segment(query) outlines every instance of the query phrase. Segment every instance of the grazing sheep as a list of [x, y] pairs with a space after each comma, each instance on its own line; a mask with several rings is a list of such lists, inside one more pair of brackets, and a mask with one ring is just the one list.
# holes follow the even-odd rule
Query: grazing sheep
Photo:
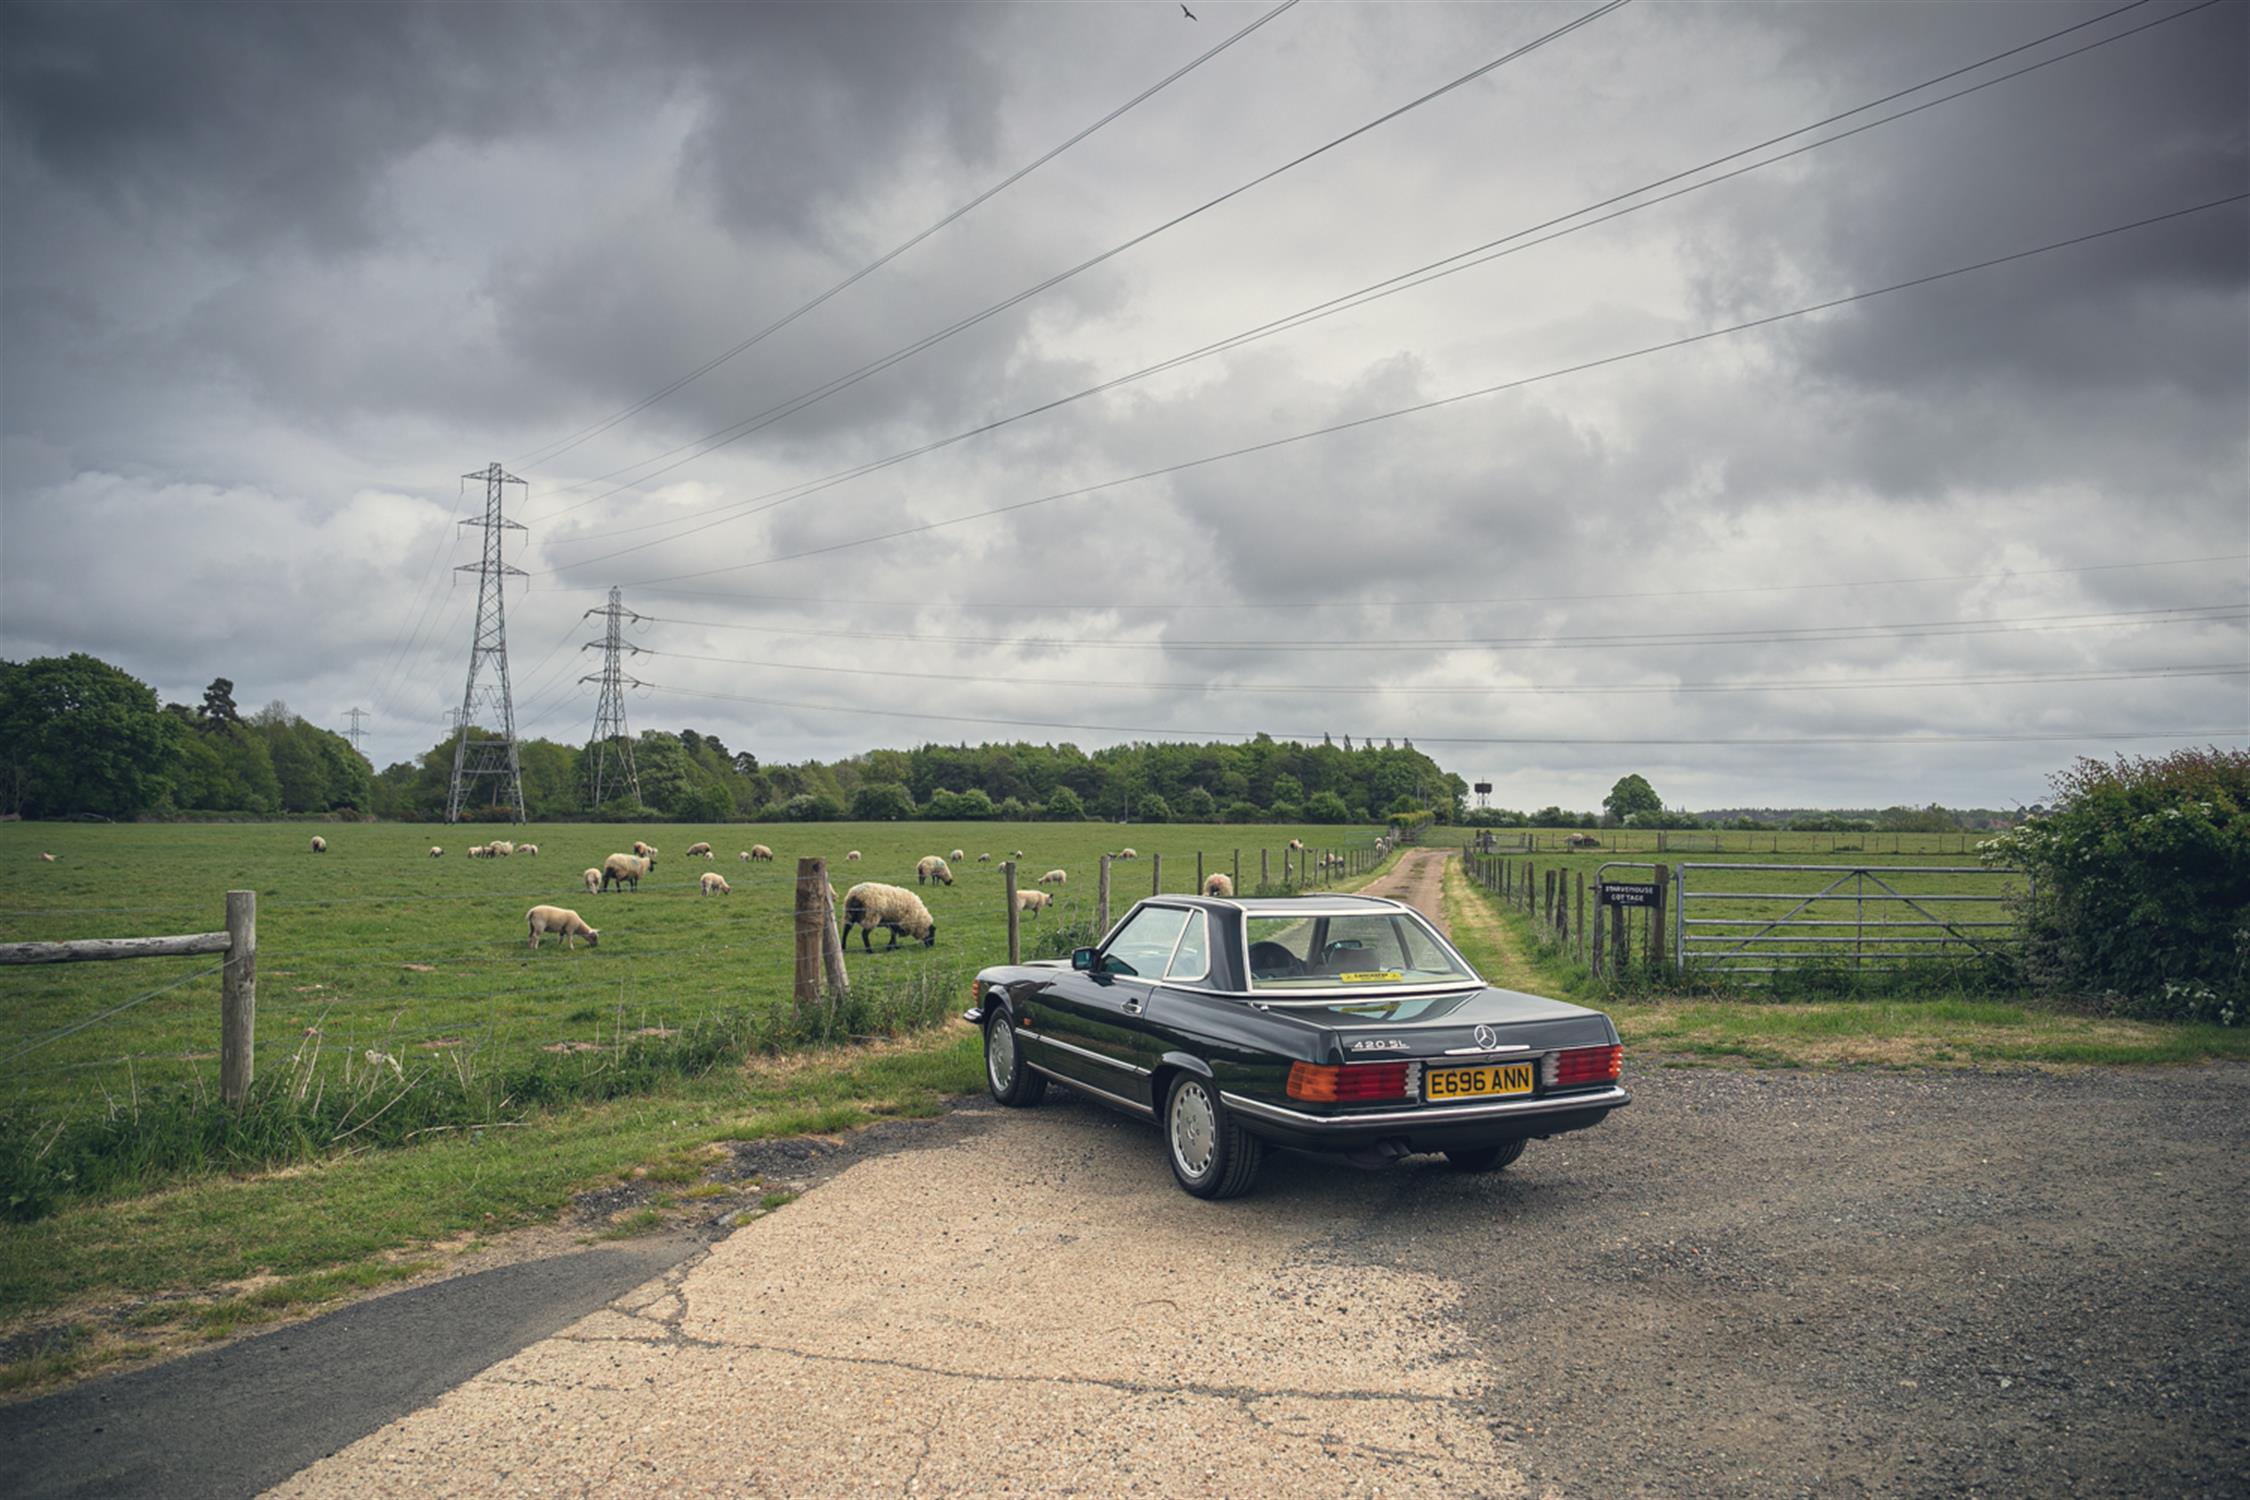
[[653, 859], [613, 852], [605, 861], [600, 873], [600, 890], [607, 890], [614, 884], [619, 890], [629, 886], [637, 891], [638, 881], [652, 871], [654, 866]]
[[1024, 850], [1018, 849], [1013, 852], [1011, 857], [1020, 861], [1024, 856]]
[[982, 852], [977, 857], [977, 862], [982, 863], [990, 862], [993, 856], [988, 852]]
[[561, 935], [565, 948], [573, 948], [575, 937], [584, 936], [590, 947], [598, 946], [599, 932], [587, 924], [575, 911], [548, 905], [539, 905], [529, 909], [527, 916], [530, 948], [538, 949], [543, 933], [552, 932]]
[[1049, 907], [1053, 899], [1052, 893], [1041, 890], [1020, 890], [1015, 894], [1018, 910], [1035, 914]]
[[855, 927], [861, 929], [864, 950], [872, 951], [871, 932], [880, 926], [891, 933], [890, 949], [898, 946], [901, 934], [918, 940], [926, 947], [935, 945], [936, 922], [918, 895], [904, 888], [873, 882], [865, 882], [853, 885], [845, 894], [842, 910], [841, 933], [844, 942]]
[[923, 857], [917, 864], [916, 869], [918, 886], [933, 880], [950, 887], [954, 879], [947, 861], [936, 854]]
[[57, 862], [57, 857], [50, 852], [42, 852], [39, 856], [40, 862]]
[[715, 871], [704, 873], [700, 878], [700, 888], [703, 895], [717, 894], [722, 895], [731, 894], [731, 887], [724, 877]]
[[590, 894], [599, 894], [602, 888], [603, 871], [599, 868], [588, 868], [583, 873], [583, 878], [587, 889]]
[[327, 846], [325, 837], [315, 836], [311, 840], [311, 852], [316, 854], [325, 853]]
[[1138, 858], [1137, 850], [1128, 846], [1120, 851], [1117, 857], [1124, 860], [1134, 860]]
[[520, 855], [536, 857], [539, 853], [538, 845], [529, 843], [515, 846], [515, 852]]
[[761, 844], [756, 844], [748, 851], [746, 858], [757, 861], [769, 862], [775, 859], [774, 851], [768, 846]]
[[1040, 877], [1036, 883], [1040, 885], [1050, 885], [1060, 886], [1065, 884], [1067, 880], [1067, 874], [1065, 870], [1059, 868], [1048, 871]]
[[959, 848], [954, 848], [947, 857], [950, 861], [957, 862], [964, 860], [966, 856], [963, 850]]
[[490, 857], [490, 850], [485, 845], [474, 845], [465, 850], [467, 858], [476, 859]]
[[1214, 872], [1205, 879], [1203, 892], [1206, 896], [1232, 898], [1235, 894], [1233, 881], [1229, 875], [1223, 872]]
[[1288, 843], [1287, 848], [1296, 851], [1300, 851], [1304, 850], [1305, 846], [1301, 839], [1293, 838]]
[[1597, 836], [1583, 832], [1570, 834], [1566, 840], [1567, 847], [1574, 849], [1592, 848], [1600, 846]]
[[516, 846], [510, 841], [495, 841], [487, 846], [489, 854], [496, 857], [511, 857], [515, 852]]
[[715, 858], [711, 844], [706, 841], [698, 841], [690, 846], [686, 851], [686, 857], [692, 857], [701, 856], [707, 858]]
[[632, 846], [632, 852], [638, 857], [653, 860], [658, 852], [656, 848], [641, 841], [636, 840]]
[[429, 857], [434, 858], [441, 858], [444, 852], [441, 846], [432, 846], [429, 851]]
[[858, 862], [862, 857], [861, 851], [854, 849], [849, 851], [845, 857], [848, 862]]

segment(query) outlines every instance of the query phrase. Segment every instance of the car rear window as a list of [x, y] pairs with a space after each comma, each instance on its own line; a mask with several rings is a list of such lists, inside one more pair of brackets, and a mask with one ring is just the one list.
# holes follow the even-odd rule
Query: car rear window
[[1416, 913], [1393, 911], [1344, 915], [1255, 915], [1245, 918], [1251, 985], [1254, 990], [1346, 990], [1368, 986], [1476, 981], [1477, 976], [1457, 960]]

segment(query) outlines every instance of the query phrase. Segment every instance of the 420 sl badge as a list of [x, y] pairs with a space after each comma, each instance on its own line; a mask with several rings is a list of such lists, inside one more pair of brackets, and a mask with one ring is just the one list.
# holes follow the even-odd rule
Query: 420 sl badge
[[1384, 1051], [1401, 1051], [1408, 1050], [1408, 1042], [1398, 1039], [1363, 1039], [1350, 1042], [1348, 1050], [1355, 1052]]

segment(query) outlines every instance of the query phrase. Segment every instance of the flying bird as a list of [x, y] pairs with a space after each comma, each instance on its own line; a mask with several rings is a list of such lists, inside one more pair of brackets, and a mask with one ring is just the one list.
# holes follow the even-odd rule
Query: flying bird
[[1200, 19], [1183, 3], [1181, 7], [1184, 16], [1192, 21]]

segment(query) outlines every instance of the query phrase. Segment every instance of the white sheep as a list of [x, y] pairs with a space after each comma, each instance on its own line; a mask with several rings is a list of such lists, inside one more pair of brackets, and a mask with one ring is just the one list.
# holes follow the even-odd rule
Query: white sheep
[[861, 851], [854, 849], [849, 851], [845, 857], [847, 862], [856, 862], [862, 859]]
[[1126, 860], [1134, 860], [1138, 858], [1137, 851], [1133, 848], [1129, 846], [1122, 849], [1117, 857]]
[[872, 951], [871, 932], [880, 926], [891, 932], [890, 948], [898, 947], [901, 934], [917, 939], [925, 946], [934, 946], [937, 923], [916, 893], [901, 887], [872, 882], [855, 883], [845, 894], [842, 910], [841, 934], [845, 941], [855, 926], [861, 930], [864, 950]]
[[603, 869], [596, 867], [590, 867], [583, 872], [583, 879], [589, 894], [599, 894], [602, 888]]
[[311, 838], [311, 852], [318, 854], [324, 853], [328, 847], [325, 838], [317, 835]]
[[1306, 847], [1301, 839], [1293, 838], [1288, 841], [1287, 847], [1292, 850], [1297, 851], [1301, 851]]
[[1014, 850], [1011, 857], [1018, 860], [1024, 859], [1024, 851], [1020, 849]]
[[574, 948], [576, 936], [585, 936], [590, 947], [598, 946], [599, 934], [574, 911], [549, 905], [538, 905], [527, 912], [529, 947], [538, 949], [543, 934], [551, 931], [560, 935], [566, 948]]
[[1053, 893], [1041, 890], [1019, 890], [1016, 894], [1016, 900], [1019, 911], [1036, 913], [1049, 907], [1053, 899]]
[[511, 857], [515, 851], [515, 845], [508, 841], [495, 841], [487, 846], [489, 854], [496, 857]]
[[1214, 872], [1205, 879], [1203, 892], [1206, 896], [1232, 898], [1235, 894], [1233, 881], [1229, 875], [1223, 872]]
[[954, 848], [947, 857], [950, 861], [957, 862], [963, 861], [966, 857], [964, 851], [959, 848]]
[[57, 862], [57, 857], [50, 852], [42, 852], [39, 856], [40, 862]]
[[1051, 885], [1060, 886], [1065, 884], [1067, 880], [1067, 872], [1060, 868], [1051, 870], [1040, 876], [1036, 884], [1041, 885]]
[[431, 858], [441, 858], [444, 852], [441, 846], [432, 846], [428, 853]]
[[654, 869], [653, 859], [613, 852], [605, 861], [600, 873], [600, 889], [607, 890], [614, 884], [619, 890], [629, 886], [637, 891], [638, 881]]
[[753, 845], [744, 858], [756, 861], [769, 862], [775, 859], [774, 851], [769, 847], [761, 843]]
[[954, 883], [954, 878], [946, 859], [936, 855], [929, 855], [918, 861], [916, 868], [918, 885], [933, 881], [949, 886]]
[[989, 852], [982, 852], [977, 857], [977, 862], [982, 863], [986, 863], [991, 861], [992, 857]]
[[698, 841], [690, 846], [686, 852], [686, 857], [695, 857], [700, 856], [708, 859], [715, 858], [711, 844], [706, 841]]
[[520, 855], [536, 857], [539, 853], [538, 845], [530, 843], [526, 843], [515, 846], [515, 852]]
[[638, 857], [653, 860], [658, 851], [656, 847], [637, 840], [632, 844], [632, 853]]
[[731, 887], [724, 877], [714, 870], [703, 874], [700, 878], [701, 894], [708, 896], [715, 894], [722, 895], [731, 894]]

